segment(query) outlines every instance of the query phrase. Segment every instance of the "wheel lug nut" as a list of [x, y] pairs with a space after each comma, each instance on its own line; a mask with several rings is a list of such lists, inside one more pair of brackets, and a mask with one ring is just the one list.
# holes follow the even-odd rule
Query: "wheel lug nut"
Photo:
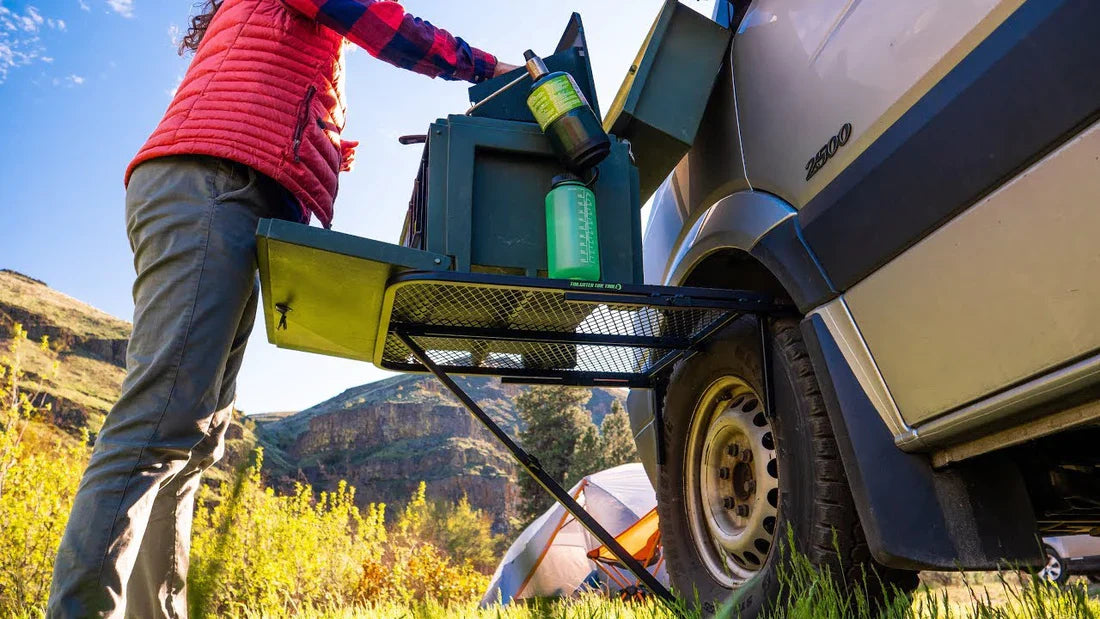
[[723, 498], [723, 504], [726, 509], [733, 509], [735, 505], [735, 502], [733, 497], [728, 496]]
[[719, 471], [719, 476], [722, 480], [729, 479], [730, 475], [730, 469], [726, 467], [722, 467]]
[[737, 444], [732, 444], [727, 447], [727, 454], [732, 457], [736, 457], [739, 452], [739, 448]]
[[744, 485], [744, 489], [747, 494], [751, 494], [755, 492], [756, 486], [755, 481], [749, 478]]
[[749, 463], [753, 460], [753, 456], [751, 451], [746, 449], [746, 450], [740, 452], [740, 460], [745, 463]]
[[748, 505], [744, 504], [736, 505], [736, 515], [743, 517], [747, 517], [750, 511]]

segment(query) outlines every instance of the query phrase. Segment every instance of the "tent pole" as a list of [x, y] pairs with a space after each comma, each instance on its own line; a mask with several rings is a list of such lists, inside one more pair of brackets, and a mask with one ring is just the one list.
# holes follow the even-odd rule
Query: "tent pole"
[[679, 606], [673, 594], [644, 567], [560, 485], [546, 473], [537, 459], [528, 453], [518, 444], [448, 375], [433, 362], [424, 350], [407, 334], [398, 331], [397, 335], [421, 364], [458, 398], [465, 408], [505, 446], [522, 467], [595, 537], [652, 592], [676, 611]]

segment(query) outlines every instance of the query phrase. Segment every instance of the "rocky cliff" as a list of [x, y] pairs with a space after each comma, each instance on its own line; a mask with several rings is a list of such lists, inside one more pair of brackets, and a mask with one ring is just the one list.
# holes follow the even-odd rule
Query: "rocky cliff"
[[[439, 383], [431, 377], [403, 375], [352, 389], [298, 414], [254, 415], [261, 443], [275, 452], [272, 474], [282, 486], [301, 480], [322, 489], [331, 488], [343, 478], [357, 488], [360, 502], [404, 503], [420, 481], [426, 481], [430, 497], [454, 501], [466, 495], [473, 506], [493, 515], [497, 529], [505, 527], [516, 506], [515, 481], [517, 472], [509, 455]], [[511, 403], [525, 388], [486, 378], [461, 378], [457, 381], [503, 427], [515, 437], [521, 426]], [[588, 407], [597, 423], [610, 411], [612, 401], [624, 397], [622, 391], [595, 389]]]

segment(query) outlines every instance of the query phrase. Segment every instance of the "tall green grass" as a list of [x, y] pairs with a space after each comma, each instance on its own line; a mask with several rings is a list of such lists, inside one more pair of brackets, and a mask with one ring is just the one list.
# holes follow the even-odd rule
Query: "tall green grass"
[[[872, 607], [865, 594], [844, 595], [831, 580], [798, 567], [802, 575], [791, 574], [791, 582], [800, 586], [799, 594], [789, 604], [766, 615], [767, 619], [1086, 619], [1100, 617], [1100, 603], [1089, 596], [1083, 583], [1060, 587], [1039, 581], [1029, 576], [1020, 578], [1014, 573], [1001, 573], [991, 585], [967, 584], [959, 591], [921, 587], [912, 597], [898, 593], [880, 608]], [[306, 619], [640, 619], [699, 619], [701, 614], [690, 609], [677, 614], [657, 600], [649, 599], [639, 602], [621, 602], [593, 594], [571, 600], [545, 601], [479, 609], [473, 606], [444, 606], [431, 602], [410, 606], [391, 604], [326, 609], [318, 608], [304, 609], [294, 616]], [[245, 612], [240, 619], [268, 619], [270, 614]], [[950, 599], [960, 594], [969, 599], [965, 602]]]
[[[1100, 600], [1091, 596], [1084, 580], [1063, 587], [1048, 583], [1033, 575], [1018, 572], [937, 574], [936, 580], [948, 581], [934, 587], [924, 584], [911, 595], [894, 589], [883, 590], [870, 575], [860, 583], [842, 587], [826, 573], [815, 568], [805, 557], [796, 554], [781, 573], [784, 604], [765, 613], [763, 619], [1100, 619]], [[300, 609], [294, 616], [309, 619], [617, 619], [700, 619], [706, 615], [691, 607], [672, 609], [654, 598], [631, 602], [612, 600], [597, 594], [567, 600], [546, 600], [480, 609], [473, 605], [442, 605], [430, 600], [413, 605], [383, 604], [349, 607]], [[236, 617], [243, 619], [273, 618], [270, 613], [246, 611]], [[720, 607], [716, 616], [733, 619], [737, 616]]]

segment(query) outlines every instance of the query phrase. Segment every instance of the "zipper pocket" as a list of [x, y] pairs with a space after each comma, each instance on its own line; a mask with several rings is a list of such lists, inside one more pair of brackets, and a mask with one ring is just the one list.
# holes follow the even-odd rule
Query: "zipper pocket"
[[293, 157], [295, 162], [300, 162], [300, 156], [299, 152], [304, 132], [308, 123], [310, 106], [312, 99], [316, 93], [316, 88], [312, 85], [307, 88], [305, 97], [298, 110], [298, 116], [293, 139]]
[[341, 133], [341, 128], [333, 123], [325, 121], [321, 118], [317, 118], [316, 121], [317, 126], [321, 129], [338, 135]]

